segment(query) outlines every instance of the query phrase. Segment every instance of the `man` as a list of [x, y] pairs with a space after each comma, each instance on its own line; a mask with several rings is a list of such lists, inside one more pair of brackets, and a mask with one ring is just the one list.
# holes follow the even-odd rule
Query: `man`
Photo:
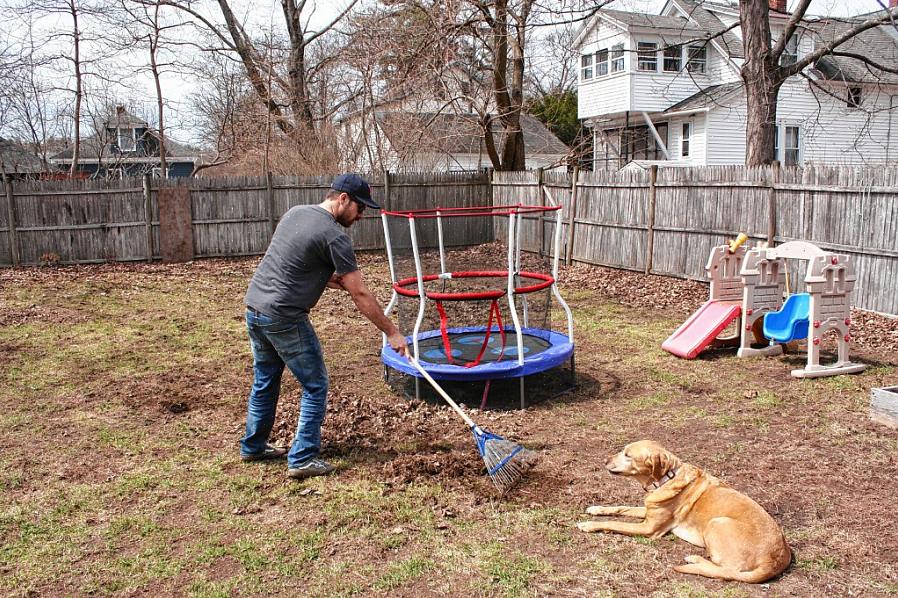
[[[318, 205], [294, 207], [286, 212], [278, 224], [267, 250], [252, 278], [245, 296], [247, 326], [254, 359], [254, 383], [249, 397], [246, 433], [240, 442], [241, 458], [246, 461], [280, 458], [287, 454], [288, 477], [298, 479], [328, 474], [336, 468], [318, 457], [320, 449], [320, 429], [326, 412], [328, 377], [319, 341], [309, 318], [309, 311], [316, 304], [326, 287], [342, 289], [349, 293], [359, 311], [385, 334], [391, 347], [402, 355], [409, 355], [405, 338], [391, 320], [385, 316], [379, 303], [363, 282], [346, 229], [360, 219], [366, 207], [380, 209], [371, 197], [370, 185], [358, 174], [342, 174], [335, 178], [323, 201]], [[268, 445], [268, 439], [274, 422], [282, 375], [285, 365], [302, 385], [301, 411], [294, 441], [289, 451]]]

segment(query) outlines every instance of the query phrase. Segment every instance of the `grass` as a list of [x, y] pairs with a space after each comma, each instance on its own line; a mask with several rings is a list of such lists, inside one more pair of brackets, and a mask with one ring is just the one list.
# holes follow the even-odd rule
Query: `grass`
[[[321, 596], [458, 595], [523, 596], [579, 594], [595, 595], [743, 596], [747, 590], [669, 572], [687, 548], [680, 540], [580, 534], [573, 527], [587, 504], [638, 504], [642, 491], [601, 472], [601, 458], [630, 441], [647, 436], [681, 447], [701, 465], [744, 488], [756, 459], [771, 456], [767, 437], [789, 449], [788, 462], [799, 464], [835, 446], [844, 461], [830, 461], [829, 477], [858, 483], [848, 467], [862, 453], [883, 464], [898, 450], [898, 437], [867, 427], [865, 413], [869, 379], [888, 380], [896, 369], [880, 365], [864, 376], [795, 382], [779, 360], [674, 360], [657, 346], [678, 322], [651, 312], [625, 308], [586, 289], [569, 289], [578, 333], [578, 371], [586, 375], [577, 392], [521, 412], [480, 414], [490, 427], [543, 448], [549, 461], [537, 471], [534, 483], [500, 500], [489, 494], [476, 472], [420, 473], [409, 480], [390, 476], [393, 463], [430, 455], [459, 454], [476, 459], [469, 439], [446, 427], [437, 408], [420, 413], [400, 401], [378, 381], [376, 355], [358, 352], [358, 338], [373, 338], [371, 328], [354, 321], [345, 331], [346, 305], [322, 305], [316, 323], [327, 345], [328, 365], [335, 379], [334, 398], [349, 429], [325, 429], [342, 470], [337, 476], [294, 483], [283, 480], [283, 463], [241, 464], [236, 457], [250, 367], [240, 315], [240, 298], [251, 269], [249, 262], [225, 262], [227, 274], [188, 265], [162, 271], [99, 269], [77, 276], [50, 269], [19, 284], [0, 284], [0, 301], [9, 313], [39, 304], [48, 315], [0, 328], [0, 426], [5, 432], [0, 460], [0, 593], [9, 595], [176, 594], [203, 597], [268, 594]], [[889, 564], [875, 561], [877, 549], [862, 521], [831, 520], [850, 516], [850, 499], [815, 485], [798, 494], [767, 483], [754, 485], [760, 503], [774, 506], [799, 559], [773, 589], [780, 593], [822, 592], [850, 577], [854, 593], [898, 593]], [[190, 410], [176, 415], [160, 406], [166, 401], [188, 401]], [[840, 526], [853, 531], [840, 542], [830, 541], [828, 530]], [[875, 556], [867, 569], [853, 560], [852, 552]], [[406, 419], [423, 431], [418, 435], [399, 434]], [[285, 403], [296, 398], [296, 384], [284, 386]], [[374, 268], [374, 285], [387, 271]], [[381, 440], [372, 421], [386, 426]]]

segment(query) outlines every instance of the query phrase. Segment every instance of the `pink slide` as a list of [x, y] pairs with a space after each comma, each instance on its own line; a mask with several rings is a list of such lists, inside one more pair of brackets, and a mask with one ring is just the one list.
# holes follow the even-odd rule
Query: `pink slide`
[[663, 349], [682, 358], [693, 359], [717, 337], [730, 323], [741, 315], [741, 305], [736, 303], [728, 303], [712, 300], [705, 303], [676, 330], [662, 345]]

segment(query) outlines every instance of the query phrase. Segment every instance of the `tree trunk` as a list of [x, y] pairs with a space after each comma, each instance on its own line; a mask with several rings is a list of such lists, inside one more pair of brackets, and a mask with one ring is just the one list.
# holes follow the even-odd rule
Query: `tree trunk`
[[80, 33], [78, 19], [78, 8], [74, 0], [70, 0], [69, 5], [70, 10], [73, 20], [73, 60], [75, 71], [75, 97], [73, 121], [74, 131], [73, 130], [74, 140], [72, 162], [70, 168], [70, 176], [74, 176], [77, 171], [80, 157], [80, 126], [81, 106], [83, 97], [81, 63], [80, 56]]
[[774, 159], [774, 136], [778, 93], [783, 81], [778, 72], [778, 65], [771, 52], [771, 38], [769, 20], [769, 6], [767, 0], [740, 0], [740, 13], [745, 59], [741, 72], [745, 92], [747, 113], [746, 132], [746, 154], [745, 165], [750, 166], [758, 166], [771, 163]]
[[745, 84], [747, 111], [746, 134], [746, 151], [745, 166], [759, 166], [772, 163], [775, 159], [774, 148], [777, 100], [780, 84], [773, 86], [763, 81], [754, 81]]

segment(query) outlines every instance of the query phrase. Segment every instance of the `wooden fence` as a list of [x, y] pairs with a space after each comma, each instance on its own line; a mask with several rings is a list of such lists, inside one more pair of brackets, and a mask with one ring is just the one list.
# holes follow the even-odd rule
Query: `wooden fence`
[[[9, 183], [0, 202], [0, 266], [40, 264], [50, 262], [69, 264], [160, 259], [159, 190], [180, 185], [189, 188], [193, 257], [260, 255], [265, 251], [278, 218], [292, 206], [320, 203], [333, 177], [260, 177], [196, 178], [179, 180], [135, 179], [116, 181], [34, 181]], [[460, 207], [489, 203], [490, 183], [486, 173], [386, 174], [369, 178], [375, 195], [387, 209], [410, 209], [427, 206]], [[472, 245], [494, 240], [491, 222], [469, 227], [461, 218], [446, 223], [444, 233], [448, 245]], [[359, 250], [384, 249], [384, 234], [380, 216], [371, 212], [351, 229], [354, 245]], [[408, 244], [408, 226], [393, 222], [398, 245]], [[419, 238], [427, 240], [428, 229]]]
[[[754, 241], [768, 241], [777, 244], [793, 240], [807, 240], [826, 250], [849, 254], [855, 261], [858, 275], [852, 303], [862, 308], [898, 316], [898, 169], [829, 167], [794, 169], [727, 167], [708, 167], [588, 172], [556, 174], [534, 172], [494, 173], [493, 195], [497, 203], [535, 202], [545, 188], [564, 208], [563, 238], [568, 242], [562, 249], [564, 259], [706, 281], [704, 268], [711, 248], [745, 232]], [[551, 254], [554, 217], [530, 218], [521, 230], [525, 250]], [[803, 264], [790, 264], [792, 290], [802, 290]], [[505, 230], [497, 227], [497, 235], [504, 239]]]
[[[849, 254], [856, 260], [858, 276], [853, 302], [861, 308], [898, 315], [898, 169], [822, 168], [791, 169], [716, 167], [562, 173], [523, 172], [484, 174], [392, 174], [368, 177], [386, 209], [514, 204], [561, 203], [563, 259], [704, 280], [704, 267], [710, 248], [744, 232], [756, 241], [808, 240], [828, 250]], [[263, 254], [278, 218], [292, 206], [319, 202], [329, 185], [330, 177], [230, 177], [176, 181], [130, 180], [115, 182], [14, 182], [0, 199], [0, 265], [150, 260], [160, 258], [159, 189], [184, 184], [189, 188], [193, 255], [199, 257]], [[506, 219], [446, 219], [443, 233], [447, 245], [475, 245], [507, 236]], [[542, 217], [528, 216], [520, 227], [524, 247], [551, 256], [556, 217], [550, 212]], [[380, 216], [368, 213], [351, 231], [357, 249], [383, 249], [384, 237]], [[391, 241], [398, 249], [409, 245], [408, 223], [398, 217], [390, 226]], [[420, 240], [436, 240], [435, 220], [417, 222]], [[803, 271], [797, 266], [792, 272], [793, 290], [799, 289]]]

